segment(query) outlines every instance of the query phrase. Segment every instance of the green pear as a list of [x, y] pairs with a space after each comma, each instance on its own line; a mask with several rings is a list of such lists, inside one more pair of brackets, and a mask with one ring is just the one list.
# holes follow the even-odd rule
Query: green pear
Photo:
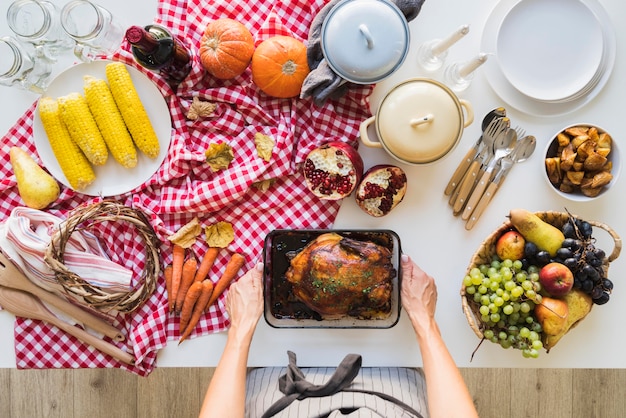
[[16, 179], [19, 193], [26, 206], [36, 209], [44, 209], [58, 198], [60, 193], [60, 188], [57, 181], [41, 167], [37, 163], [29, 154], [20, 148], [15, 146], [10, 149], [10, 159]]

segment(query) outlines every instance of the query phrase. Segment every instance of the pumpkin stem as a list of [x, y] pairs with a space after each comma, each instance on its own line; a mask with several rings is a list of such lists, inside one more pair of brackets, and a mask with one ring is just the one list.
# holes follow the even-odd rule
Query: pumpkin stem
[[220, 42], [218, 38], [216, 37], [210, 37], [212, 38], [208, 38], [206, 42], [206, 46], [214, 51], [218, 49]]
[[291, 75], [295, 73], [297, 69], [297, 65], [294, 61], [290, 60], [289, 60], [283, 64], [282, 69], [282, 73], [286, 75]]

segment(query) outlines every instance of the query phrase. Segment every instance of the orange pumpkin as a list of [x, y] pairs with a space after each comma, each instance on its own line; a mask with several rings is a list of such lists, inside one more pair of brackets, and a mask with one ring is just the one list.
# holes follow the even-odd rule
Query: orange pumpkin
[[209, 23], [205, 29], [201, 41], [199, 52], [200, 61], [205, 70], [215, 77], [223, 80], [231, 79], [240, 75], [245, 71], [251, 60], [254, 50], [254, 40], [249, 30], [241, 23], [235, 20], [227, 18], [220, 18]]
[[269, 38], [258, 45], [253, 55], [251, 66], [253, 81], [264, 93], [273, 97], [282, 98], [290, 98], [299, 95], [304, 80], [310, 71], [308, 65], [306, 53], [306, 46], [300, 41], [292, 37], [280, 35]]

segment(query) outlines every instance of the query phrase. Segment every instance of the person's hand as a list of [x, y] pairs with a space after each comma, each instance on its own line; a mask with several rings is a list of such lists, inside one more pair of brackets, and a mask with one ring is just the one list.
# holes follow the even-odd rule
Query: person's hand
[[426, 273], [406, 255], [401, 256], [402, 278], [401, 297], [402, 305], [407, 312], [415, 330], [419, 335], [423, 334], [428, 328], [433, 325], [437, 299], [437, 289], [434, 279]]
[[230, 318], [232, 331], [242, 332], [244, 336], [245, 334], [251, 335], [255, 329], [263, 310], [262, 274], [263, 268], [263, 263], [258, 263], [255, 267], [246, 272], [245, 275], [231, 285], [226, 297], [226, 310]]

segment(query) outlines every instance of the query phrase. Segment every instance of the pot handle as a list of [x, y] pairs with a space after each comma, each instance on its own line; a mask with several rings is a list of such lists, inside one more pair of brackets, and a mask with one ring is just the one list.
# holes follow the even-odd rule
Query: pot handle
[[378, 148], [382, 148], [382, 143], [378, 141], [375, 142], [370, 140], [367, 130], [370, 125], [375, 122], [375, 116], [371, 116], [371, 117], [362, 122], [360, 126], [360, 137], [363, 144], [369, 147]]
[[473, 109], [471, 105], [468, 101], [463, 99], [459, 99], [460, 104], [465, 110], [466, 115], [464, 125], [464, 127], [468, 127], [474, 120], [474, 113]]

